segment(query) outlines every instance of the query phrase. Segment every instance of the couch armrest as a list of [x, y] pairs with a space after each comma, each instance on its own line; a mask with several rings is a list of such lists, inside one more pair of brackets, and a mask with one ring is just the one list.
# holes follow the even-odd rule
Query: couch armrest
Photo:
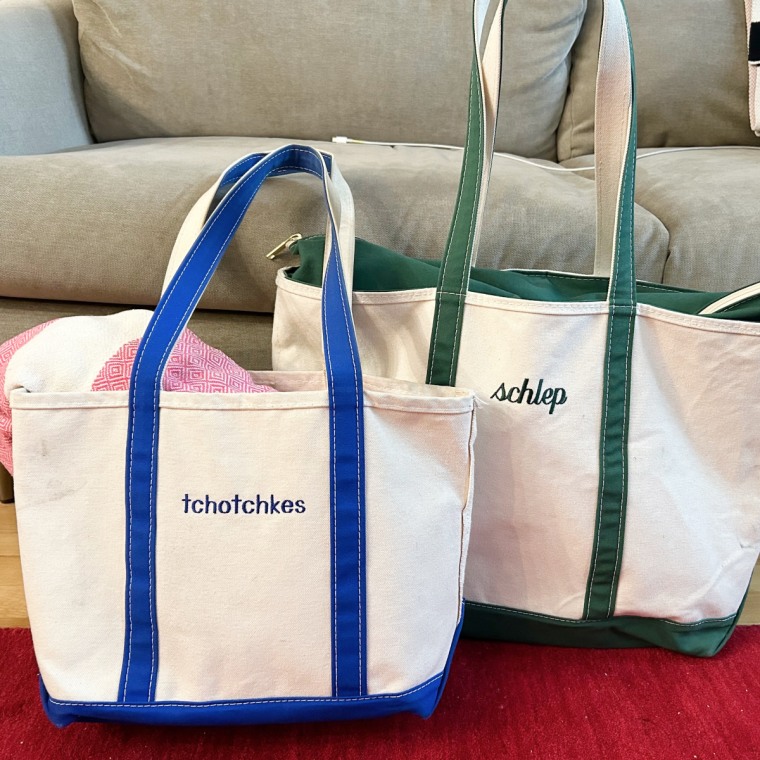
[[70, 0], [6, 0], [0, 3], [0, 156], [51, 152], [91, 143], [83, 99], [83, 79], [80, 64], [76, 22]]

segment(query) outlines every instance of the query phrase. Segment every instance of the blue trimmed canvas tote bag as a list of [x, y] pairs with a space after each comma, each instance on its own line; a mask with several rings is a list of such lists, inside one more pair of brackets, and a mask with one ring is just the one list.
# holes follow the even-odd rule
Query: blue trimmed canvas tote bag
[[[499, 88], [502, 2], [475, 2], [476, 61], [473, 70], [469, 127], [458, 200], [443, 261], [417, 261], [358, 240], [353, 299], [360, 351], [366, 367], [376, 374], [474, 389], [481, 400], [472, 535], [465, 585], [465, 634], [511, 640], [586, 646], [658, 645], [702, 656], [719, 651], [737, 621], [760, 548], [760, 400], [757, 393], [760, 362], [760, 287], [730, 293], [708, 293], [636, 281], [633, 240], [636, 121], [632, 51], [624, 8], [620, 0], [605, 1], [596, 100], [597, 247], [594, 276], [542, 271], [496, 271], [474, 267], [492, 155]], [[319, 334], [313, 326], [320, 301], [322, 242], [311, 238], [299, 244], [300, 267], [279, 272], [273, 343], [274, 367], [284, 369], [319, 362]]]
[[[463, 575], [470, 529], [475, 399], [470, 392], [363, 375], [350, 307], [353, 258], [353, 209], [351, 196], [330, 156], [305, 147], [287, 146], [269, 154], [248, 156], [225, 172], [219, 184], [231, 187], [185, 255], [174, 259], [156, 311], [137, 310], [104, 317], [73, 317], [57, 321], [26, 343], [13, 357], [5, 373], [12, 408], [16, 498], [23, 575], [45, 709], [57, 726], [84, 719], [176, 724], [256, 723], [369, 717], [407, 711], [429, 716], [440, 697], [461, 624]], [[254, 196], [266, 177], [296, 172], [312, 173], [321, 179], [329, 214], [321, 308], [315, 314], [323, 335], [323, 361], [317, 371], [251, 373], [253, 381], [275, 389], [267, 393], [162, 392], [161, 381], [168, 359]], [[70, 381], [79, 363], [111, 356], [125, 341], [140, 338], [128, 391], [91, 391]]]

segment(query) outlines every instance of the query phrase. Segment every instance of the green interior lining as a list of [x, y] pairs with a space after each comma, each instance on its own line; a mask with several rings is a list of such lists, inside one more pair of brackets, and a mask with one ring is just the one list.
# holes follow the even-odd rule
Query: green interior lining
[[[499, 270], [473, 267], [469, 291], [508, 298], [550, 302], [605, 301], [607, 296], [608, 278], [592, 277], [533, 270]], [[440, 261], [412, 258], [357, 238], [356, 243], [354, 275], [354, 290], [358, 292], [384, 292], [431, 288], [436, 288], [439, 277]], [[681, 313], [696, 315], [708, 305], [725, 296], [730, 292], [705, 292], [652, 283], [639, 282], [637, 286], [639, 302]], [[299, 241], [292, 249], [300, 255], [300, 266], [289, 272], [289, 276], [293, 281], [317, 287], [321, 287], [324, 236], [312, 236]], [[704, 317], [741, 321], [760, 321], [760, 294], [726, 310]]]

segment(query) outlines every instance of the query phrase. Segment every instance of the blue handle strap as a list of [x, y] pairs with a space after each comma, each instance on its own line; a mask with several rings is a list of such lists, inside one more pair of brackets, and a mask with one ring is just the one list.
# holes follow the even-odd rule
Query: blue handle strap
[[[261, 152], [246, 155], [227, 169], [219, 182], [219, 189], [228, 188], [235, 183], [249, 171], [253, 167], [262, 160], [271, 154], [269, 153]], [[284, 167], [272, 171], [268, 176], [273, 176], [286, 175], [306, 170], [289, 167]], [[319, 153], [329, 173], [332, 171], [332, 155], [328, 153]], [[290, 149], [294, 146], [284, 146]], [[303, 147], [305, 150], [308, 146]]]
[[330, 422], [330, 469], [333, 647], [333, 695], [342, 697], [366, 695], [366, 594], [363, 396], [361, 367], [340, 256], [337, 227], [329, 204], [325, 159], [317, 150], [300, 146], [287, 146], [264, 156], [250, 156], [227, 172], [226, 183], [238, 180], [209, 218], [157, 306], [139, 346], [131, 375], [126, 460], [126, 539], [125, 642], [118, 699], [124, 703], [154, 702], [158, 670], [158, 629], [155, 592], [156, 512], [161, 379], [171, 352], [191, 316], [233, 236], [263, 182], [271, 175], [305, 171], [321, 178], [330, 218], [332, 244], [323, 289], [322, 323]]

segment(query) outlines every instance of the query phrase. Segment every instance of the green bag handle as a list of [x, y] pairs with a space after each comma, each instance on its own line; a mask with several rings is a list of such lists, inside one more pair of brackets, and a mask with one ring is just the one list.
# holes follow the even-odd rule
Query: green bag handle
[[[430, 345], [427, 382], [442, 385], [455, 385], [466, 294], [482, 227], [486, 194], [493, 156], [501, 77], [503, 13], [507, 0], [475, 0], [473, 11], [475, 54], [471, 76], [468, 129], [457, 201], [439, 275]], [[633, 57], [629, 26], [622, 0], [604, 0], [595, 107], [595, 160], [597, 187], [597, 230], [594, 274], [610, 278], [607, 301], [611, 304], [611, 316], [632, 313], [636, 303], [635, 265], [633, 251], [633, 197], [635, 172], [636, 124]]]

